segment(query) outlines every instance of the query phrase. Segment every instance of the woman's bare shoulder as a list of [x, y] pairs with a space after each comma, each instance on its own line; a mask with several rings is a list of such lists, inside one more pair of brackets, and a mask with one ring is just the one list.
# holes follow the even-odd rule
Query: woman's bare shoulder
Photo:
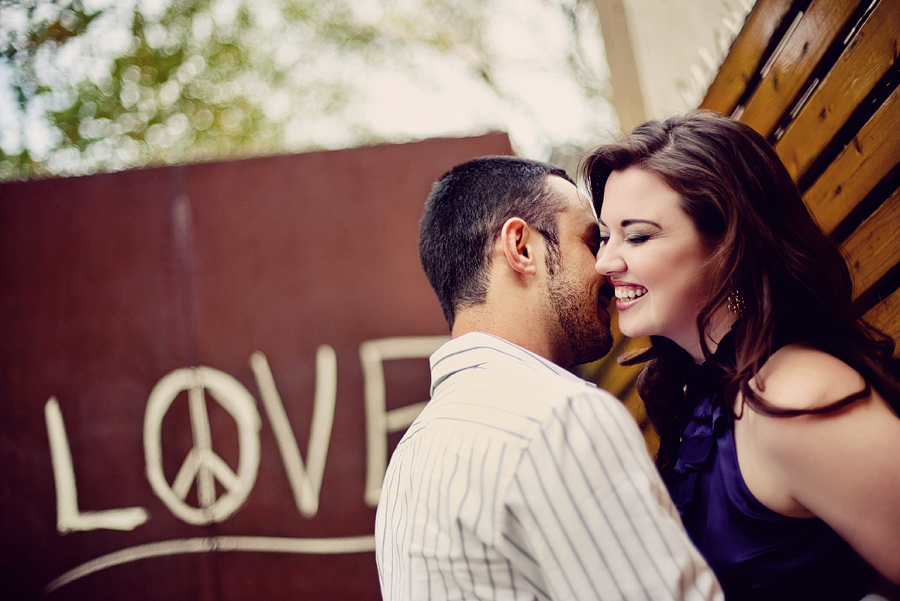
[[750, 383], [754, 392], [770, 405], [784, 409], [810, 410], [827, 406], [864, 390], [867, 386], [864, 378], [853, 368], [833, 355], [803, 344], [790, 344], [780, 349], [768, 359]]
[[896, 511], [900, 498], [900, 419], [874, 387], [867, 386], [863, 377], [853, 368], [834, 356], [803, 345], [789, 345], [771, 356], [754, 379], [752, 387], [768, 404], [781, 408], [807, 410], [829, 406], [843, 399], [854, 399], [846, 406], [819, 414], [785, 418], [766, 415], [747, 406], [741, 418], [735, 425], [735, 438], [745, 480], [753, 493], [773, 510], [797, 517], [816, 516], [827, 523], [882, 574], [900, 585], [900, 512]]

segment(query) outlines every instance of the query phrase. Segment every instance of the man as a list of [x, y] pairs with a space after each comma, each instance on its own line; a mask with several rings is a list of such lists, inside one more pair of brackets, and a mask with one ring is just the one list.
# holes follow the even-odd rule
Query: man
[[420, 229], [420, 258], [451, 328], [451, 340], [432, 356], [432, 399], [398, 444], [388, 467], [376, 516], [376, 553], [383, 597], [386, 601], [434, 599], [722, 599], [718, 583], [686, 535], [632, 417], [617, 399], [562, 368], [603, 357], [611, 347], [608, 306], [612, 292], [594, 268], [600, 233], [589, 203], [561, 169], [512, 157], [487, 157], [460, 164], [438, 180], [427, 201]]

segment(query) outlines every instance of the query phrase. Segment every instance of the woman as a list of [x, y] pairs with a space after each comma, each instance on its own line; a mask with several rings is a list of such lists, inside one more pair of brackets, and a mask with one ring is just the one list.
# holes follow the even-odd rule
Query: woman
[[615, 286], [620, 330], [628, 337], [649, 336], [653, 346], [622, 363], [646, 363], [637, 384], [651, 421], [661, 437], [657, 461], [690, 535], [717, 574], [729, 599], [861, 599], [882, 576], [892, 596], [900, 576], [900, 363], [892, 357], [894, 342], [855, 317], [851, 301], [851, 276], [835, 244], [815, 225], [786, 169], [764, 139], [744, 124], [711, 112], [697, 111], [681, 117], [642, 125], [619, 142], [602, 146], [589, 154], [582, 168], [600, 218], [601, 244], [595, 267]]

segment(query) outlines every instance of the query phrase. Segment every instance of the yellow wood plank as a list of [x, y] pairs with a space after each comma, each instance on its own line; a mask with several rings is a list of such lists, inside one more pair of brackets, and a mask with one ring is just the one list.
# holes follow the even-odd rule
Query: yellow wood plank
[[833, 67], [781, 138], [776, 145], [777, 152], [795, 180], [803, 176], [812, 163], [878, 82], [896, 62], [900, 53], [900, 0], [881, 0], [854, 37]]
[[765, 54], [774, 33], [790, 10], [792, 4], [791, 0], [759, 0], [746, 19], [743, 28], [733, 43], [714, 80], [708, 89], [700, 107], [729, 115], [733, 113], [746, 89], [748, 84], [761, 67], [765, 58]]
[[848, 262], [853, 277], [854, 297], [858, 296], [867, 290], [893, 267], [900, 262], [900, 237], [897, 230], [900, 225], [900, 190], [897, 190], [864, 222], [852, 233], [842, 245], [842, 249]]
[[[895, 343], [900, 342], [900, 290], [896, 290], [891, 295], [884, 299], [864, 315], [867, 321], [894, 339]], [[900, 352], [900, 348], [895, 348], [895, 356]]]
[[850, 212], [900, 160], [900, 137], [897, 133], [900, 122], [900, 88], [896, 88], [891, 95], [827, 169], [805, 193], [804, 198], [822, 228], [828, 232], [832, 231]]
[[794, 105], [826, 51], [838, 37], [841, 31], [848, 23], [859, 3], [855, 1], [841, 0], [813, 0], [785, 42], [769, 70], [746, 105], [740, 120], [767, 137], [772, 134], [776, 126]]

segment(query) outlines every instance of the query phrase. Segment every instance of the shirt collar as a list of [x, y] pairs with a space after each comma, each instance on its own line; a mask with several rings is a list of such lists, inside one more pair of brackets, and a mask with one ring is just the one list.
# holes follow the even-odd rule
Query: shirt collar
[[483, 332], [471, 332], [452, 339], [440, 347], [430, 358], [432, 377], [431, 395], [434, 396], [436, 388], [450, 376], [463, 370], [476, 368], [490, 361], [497, 361], [499, 352], [506, 360], [517, 361], [535, 370], [554, 374], [593, 387], [597, 387], [592, 383], [586, 381], [554, 363], [524, 348], [491, 334]]

